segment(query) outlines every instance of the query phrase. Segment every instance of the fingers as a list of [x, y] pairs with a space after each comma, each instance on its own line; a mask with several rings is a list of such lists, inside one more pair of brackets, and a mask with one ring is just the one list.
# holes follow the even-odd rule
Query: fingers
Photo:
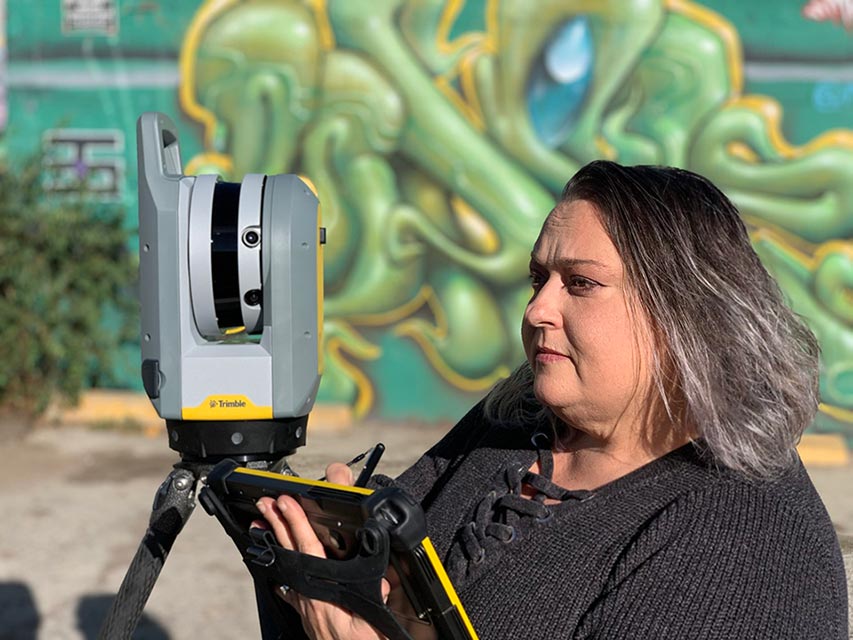
[[274, 533], [279, 544], [286, 549], [295, 549], [296, 545], [292, 537], [286, 521], [283, 516], [275, 500], [269, 497], [263, 497], [255, 504]]
[[326, 468], [326, 478], [328, 482], [336, 484], [351, 486], [354, 481], [352, 470], [346, 465], [342, 463], [331, 463]]
[[382, 578], [381, 583], [381, 591], [382, 601], [387, 604], [391, 589], [391, 584], [386, 578]]
[[260, 498], [256, 505], [266, 521], [272, 529], [279, 544], [284, 548], [319, 557], [325, 557], [325, 551], [299, 503], [291, 497], [286, 495], [281, 495], [275, 500], [269, 497]]
[[325, 557], [324, 549], [299, 503], [290, 496], [282, 495], [276, 501], [276, 505], [282, 516], [291, 541], [294, 546], [289, 547], [306, 554], [321, 557]]

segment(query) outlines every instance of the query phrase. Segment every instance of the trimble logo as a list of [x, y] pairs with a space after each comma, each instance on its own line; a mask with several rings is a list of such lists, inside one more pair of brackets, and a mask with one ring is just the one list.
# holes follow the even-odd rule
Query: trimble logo
[[245, 401], [241, 400], [218, 400], [214, 399], [209, 402], [209, 408], [245, 408], [247, 405]]

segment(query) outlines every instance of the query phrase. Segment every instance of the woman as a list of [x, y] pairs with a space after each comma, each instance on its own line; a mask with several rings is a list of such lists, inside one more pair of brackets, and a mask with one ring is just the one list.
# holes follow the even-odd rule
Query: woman
[[[686, 171], [660, 167], [626, 167], [598, 160], [581, 169], [566, 186], [559, 203], [548, 216], [531, 255], [530, 270], [533, 293], [522, 320], [522, 337], [528, 362], [500, 384], [443, 439], [395, 481], [422, 502], [431, 537], [481, 638], [847, 638], [846, 582], [838, 542], [827, 513], [796, 454], [795, 445], [817, 409], [818, 349], [814, 337], [784, 304], [778, 288], [760, 264], [734, 205], [706, 179]], [[367, 624], [339, 608], [291, 593], [287, 596], [313, 638], [378, 637]], [[259, 504], [282, 545], [321, 556], [323, 551], [296, 502], [283, 497]], [[345, 468], [338, 464], [329, 469], [331, 479], [348, 482]]]

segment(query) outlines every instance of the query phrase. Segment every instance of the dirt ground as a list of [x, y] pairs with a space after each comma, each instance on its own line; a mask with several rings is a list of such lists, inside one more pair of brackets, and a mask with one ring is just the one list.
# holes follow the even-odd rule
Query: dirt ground
[[[94, 639], [148, 523], [153, 496], [179, 456], [168, 448], [165, 433], [152, 437], [137, 433], [64, 426], [39, 428], [23, 438], [11, 437], [14, 427], [2, 427], [0, 442], [0, 511], [4, 522], [0, 539], [0, 639], [35, 640]], [[198, 508], [178, 539], [156, 585], [134, 639], [146, 640], [259, 637], [254, 597], [249, 577], [235, 549], [215, 520]], [[308, 430], [308, 444], [292, 458], [291, 465], [304, 477], [321, 477], [326, 462], [349, 459], [381, 440], [388, 448], [378, 470], [392, 476], [405, 468], [446, 430], [447, 426], [365, 423], [343, 431], [312, 424]], [[830, 513], [846, 554], [849, 580], [853, 580], [853, 465], [808, 469]]]

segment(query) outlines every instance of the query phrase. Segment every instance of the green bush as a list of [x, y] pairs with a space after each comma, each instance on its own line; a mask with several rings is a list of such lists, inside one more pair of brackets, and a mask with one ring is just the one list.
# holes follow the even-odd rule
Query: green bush
[[[0, 409], [34, 417], [43, 412], [52, 399], [74, 402], [83, 388], [97, 382], [98, 371], [109, 371], [119, 346], [135, 329], [128, 326], [128, 319], [135, 317], [131, 286], [135, 279], [135, 260], [129, 248], [129, 232], [123, 228], [124, 215], [120, 208], [87, 200], [84, 186], [75, 194], [60, 197], [47, 191], [43, 184], [41, 158], [34, 158], [18, 169], [0, 169], [0, 355]], [[113, 319], [112, 326], [104, 320], [106, 313]]]

